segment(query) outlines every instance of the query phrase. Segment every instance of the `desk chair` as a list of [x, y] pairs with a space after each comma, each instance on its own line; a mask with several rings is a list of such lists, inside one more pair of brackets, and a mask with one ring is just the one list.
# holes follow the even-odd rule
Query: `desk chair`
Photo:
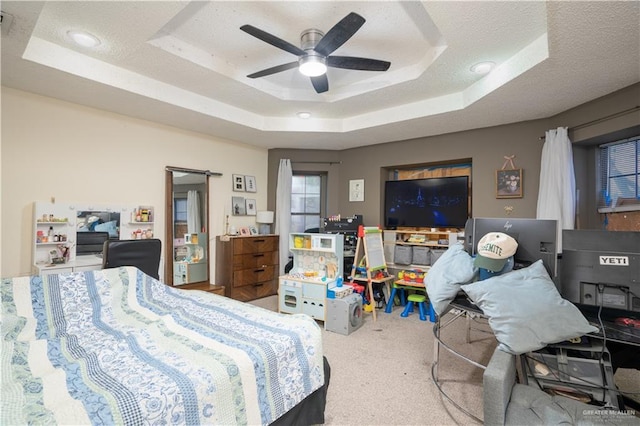
[[146, 274], [156, 279], [159, 279], [159, 268], [161, 253], [161, 241], [158, 239], [144, 239], [140, 240], [110, 240], [105, 242], [103, 246], [103, 269], [120, 267], [121, 266], [132, 266], [136, 267]]

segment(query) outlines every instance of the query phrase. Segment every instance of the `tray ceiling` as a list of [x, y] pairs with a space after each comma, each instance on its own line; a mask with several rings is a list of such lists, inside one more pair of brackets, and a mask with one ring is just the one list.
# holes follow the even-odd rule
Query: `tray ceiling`
[[[111, 1], [38, 2], [4, 1], [1, 8], [6, 17], [2, 29], [2, 84], [11, 87], [261, 147], [341, 149], [548, 117], [640, 81], [640, 4], [636, 2], [495, 2], [483, 1], [455, 2], [239, 1], [235, 2]], [[255, 71], [296, 60], [294, 55], [274, 47], [238, 29], [248, 23], [299, 47], [301, 32], [311, 27], [325, 32], [352, 11], [366, 18], [365, 24], [334, 54], [389, 60], [392, 66], [385, 73], [328, 68], [329, 91], [318, 95], [307, 78], [294, 69], [256, 79], [245, 77]], [[85, 30], [101, 40], [96, 48], [86, 48], [71, 43], [68, 31]], [[469, 68], [481, 61], [493, 61], [497, 66], [487, 74], [474, 74]], [[311, 118], [299, 119], [297, 112], [310, 112]]]

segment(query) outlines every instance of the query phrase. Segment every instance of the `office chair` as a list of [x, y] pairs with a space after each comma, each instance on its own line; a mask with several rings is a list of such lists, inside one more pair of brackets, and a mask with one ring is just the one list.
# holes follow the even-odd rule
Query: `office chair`
[[146, 274], [156, 279], [159, 279], [159, 268], [161, 253], [161, 241], [158, 239], [144, 239], [140, 240], [110, 240], [105, 242], [103, 246], [103, 269], [120, 267], [121, 266], [132, 266], [136, 267]]

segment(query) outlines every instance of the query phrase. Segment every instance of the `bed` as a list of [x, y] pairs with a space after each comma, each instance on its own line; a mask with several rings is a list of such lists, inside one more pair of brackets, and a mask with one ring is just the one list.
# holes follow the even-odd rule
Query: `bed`
[[[320, 327], [307, 315], [283, 315], [211, 293], [173, 289], [131, 266], [97, 271], [2, 279], [2, 399], [1, 424], [217, 424], [307, 424], [324, 422], [324, 404], [328, 382], [328, 365], [323, 355]], [[304, 416], [305, 412], [318, 414], [313, 420]]]

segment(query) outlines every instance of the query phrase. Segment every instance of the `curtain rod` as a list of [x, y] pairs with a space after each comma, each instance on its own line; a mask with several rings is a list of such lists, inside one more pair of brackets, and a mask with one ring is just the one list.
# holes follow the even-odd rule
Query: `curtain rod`
[[292, 163], [301, 164], [327, 164], [331, 165], [336, 164], [340, 164], [343, 162], [339, 161], [292, 161]]
[[[573, 131], [599, 123], [605, 121], [622, 116], [640, 109], [639, 105], [633, 107], [613, 114], [603, 117], [586, 122], [575, 126], [568, 129], [569, 131]], [[544, 140], [546, 136], [541, 136], [538, 140]]]
[[222, 176], [222, 173], [216, 172], [212, 172], [208, 170], [201, 170], [184, 168], [167, 166], [164, 170], [169, 171], [182, 172], [187, 173], [204, 174], [208, 176]]

